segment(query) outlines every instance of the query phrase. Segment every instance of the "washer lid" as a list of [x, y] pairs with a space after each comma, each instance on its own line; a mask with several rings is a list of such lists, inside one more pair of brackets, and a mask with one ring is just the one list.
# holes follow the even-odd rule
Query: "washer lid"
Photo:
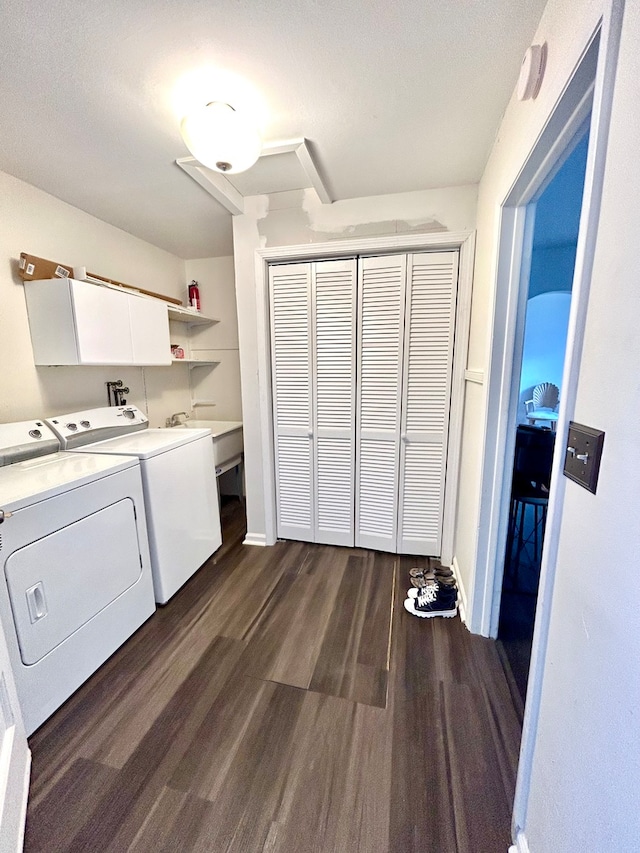
[[140, 459], [147, 459], [183, 446], [200, 439], [205, 436], [211, 438], [211, 431], [207, 429], [181, 429], [153, 428], [73, 449], [73, 452], [104, 454], [130, 454]]
[[121, 470], [137, 466], [139, 461], [129, 456], [93, 456], [67, 452], [57, 452], [50, 455], [13, 464], [0, 469], [0, 509], [7, 511], [14, 511], [38, 501], [50, 498]]

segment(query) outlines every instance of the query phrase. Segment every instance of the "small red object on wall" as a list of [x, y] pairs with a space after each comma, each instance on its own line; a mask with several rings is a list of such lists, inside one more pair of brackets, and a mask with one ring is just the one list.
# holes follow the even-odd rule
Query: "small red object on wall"
[[197, 283], [194, 279], [189, 286], [188, 292], [189, 298], [189, 303], [190, 307], [200, 310], [200, 301], [199, 288]]

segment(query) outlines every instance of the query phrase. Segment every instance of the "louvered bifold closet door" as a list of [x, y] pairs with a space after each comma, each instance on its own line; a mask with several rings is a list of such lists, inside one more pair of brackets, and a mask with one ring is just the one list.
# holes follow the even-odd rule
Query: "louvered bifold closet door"
[[312, 330], [311, 305], [311, 264], [272, 265], [269, 270], [272, 349], [272, 376], [276, 483], [277, 537], [313, 542], [315, 513], [313, 463]]
[[359, 269], [358, 363], [356, 474], [356, 546], [395, 552], [397, 539], [397, 514], [403, 338], [406, 270], [406, 255], [361, 258]]
[[314, 388], [315, 425], [314, 434], [314, 460], [316, 495], [315, 542], [348, 546], [354, 545], [355, 400], [356, 290], [356, 259], [346, 260], [317, 262], [313, 264], [312, 286], [315, 365]]
[[458, 254], [454, 252], [412, 254], [408, 259], [404, 355], [404, 386], [403, 390], [397, 549], [399, 553], [440, 556], [442, 525], [453, 355], [455, 308], [458, 272]]

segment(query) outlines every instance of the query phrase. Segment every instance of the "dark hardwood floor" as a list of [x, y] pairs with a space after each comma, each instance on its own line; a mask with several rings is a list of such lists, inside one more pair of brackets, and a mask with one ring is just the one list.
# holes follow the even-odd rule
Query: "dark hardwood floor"
[[494, 642], [470, 635], [457, 619], [418, 619], [403, 611], [408, 569], [421, 560], [357, 550], [279, 541], [273, 548], [242, 546], [244, 527], [238, 502], [224, 506], [224, 545], [199, 573], [161, 609], [31, 738], [33, 768], [25, 851], [187, 851], [251, 853], [350, 853], [506, 853], [510, 840], [510, 818], [520, 736], [520, 716]]

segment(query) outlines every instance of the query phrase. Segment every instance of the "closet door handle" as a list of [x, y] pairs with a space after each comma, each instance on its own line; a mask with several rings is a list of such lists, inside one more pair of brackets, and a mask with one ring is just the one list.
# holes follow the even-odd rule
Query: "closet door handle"
[[402, 442], [406, 444], [408, 441], [407, 433], [403, 433], [402, 432], [401, 437]]
[[309, 438], [313, 438], [314, 432], [313, 434], [313, 430], [308, 430], [307, 434]]

